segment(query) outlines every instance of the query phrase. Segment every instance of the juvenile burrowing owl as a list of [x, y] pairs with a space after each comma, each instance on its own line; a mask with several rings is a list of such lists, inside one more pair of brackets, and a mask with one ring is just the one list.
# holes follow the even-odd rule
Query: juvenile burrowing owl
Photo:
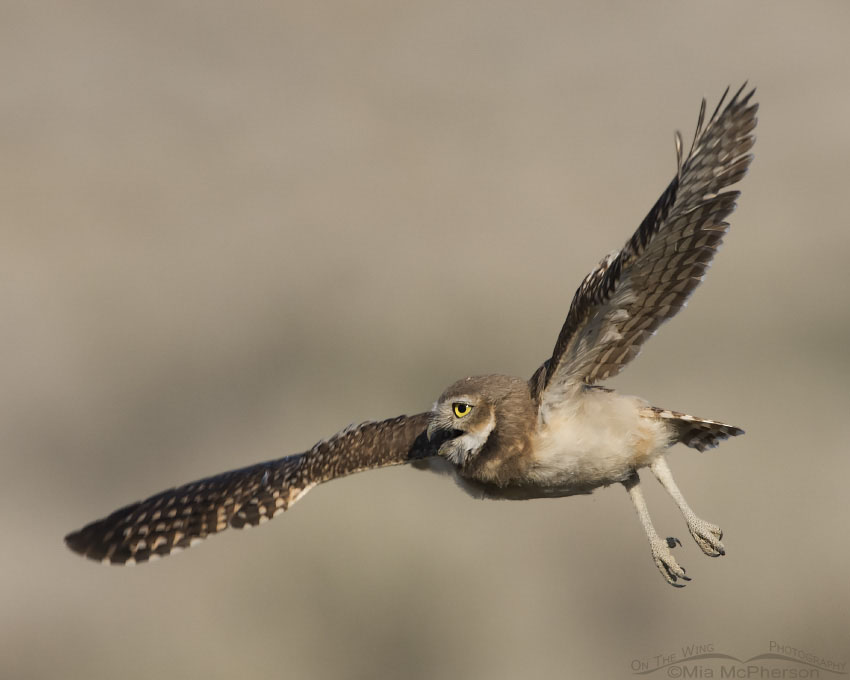
[[649, 540], [653, 559], [666, 580], [676, 586], [689, 579], [670, 552], [676, 539], [661, 540], [652, 523], [641, 490], [638, 469], [648, 467], [679, 506], [692, 536], [706, 556], [724, 555], [720, 528], [695, 516], [674, 481], [664, 453], [677, 442], [702, 451], [744, 431], [737, 427], [649, 405], [639, 398], [619, 394], [596, 383], [619, 373], [662, 322], [676, 314], [701, 280], [729, 226], [725, 220], [734, 209], [739, 192], [722, 190], [742, 179], [751, 161], [757, 106], [743, 86], [724, 107], [727, 91], [706, 124], [703, 99], [693, 143], [684, 157], [681, 137], [676, 133], [677, 173], [623, 249], [607, 255], [579, 286], [550, 358], [539, 367], [530, 380], [500, 375], [465, 377], [447, 388], [428, 412], [349, 427], [305, 452], [235, 470], [171, 489], [121, 509], [65, 537], [70, 549], [93, 559], [120, 564], [145, 561], [185, 547], [226, 528], [257, 525], [285, 511], [315, 485], [354, 472], [413, 462], [419, 467], [451, 471], [461, 487], [476, 497], [520, 500], [586, 494], [599, 487], [617, 483], [625, 485]]

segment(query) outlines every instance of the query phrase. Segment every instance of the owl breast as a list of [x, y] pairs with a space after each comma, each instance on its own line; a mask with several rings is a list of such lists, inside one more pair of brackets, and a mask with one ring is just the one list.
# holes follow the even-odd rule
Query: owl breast
[[567, 401], [558, 411], [549, 410], [546, 423], [540, 422], [534, 439], [533, 460], [529, 474], [535, 484], [574, 493], [626, 480], [634, 470], [647, 466], [671, 444], [672, 433], [663, 421], [645, 416], [646, 403], [638, 398], [620, 395], [614, 392], [590, 389]]

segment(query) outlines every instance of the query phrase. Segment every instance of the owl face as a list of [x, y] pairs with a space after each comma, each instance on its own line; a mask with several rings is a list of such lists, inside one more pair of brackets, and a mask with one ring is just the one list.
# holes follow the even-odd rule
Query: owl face
[[427, 431], [428, 439], [434, 442], [442, 441], [439, 447], [439, 455], [459, 466], [463, 466], [466, 461], [480, 452], [494, 428], [496, 419], [493, 403], [481, 392], [474, 389], [473, 379], [468, 378], [460, 381], [446, 390], [433, 407]]

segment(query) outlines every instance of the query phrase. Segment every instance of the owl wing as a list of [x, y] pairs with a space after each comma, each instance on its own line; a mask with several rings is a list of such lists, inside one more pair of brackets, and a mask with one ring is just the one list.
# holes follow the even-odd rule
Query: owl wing
[[74, 551], [91, 559], [118, 564], [141, 562], [187, 547], [208, 536], [230, 527], [239, 528], [257, 525], [283, 512], [317, 484], [356, 472], [405, 463], [437, 454], [426, 436], [428, 413], [376, 422], [369, 422], [347, 428], [329, 439], [320, 442], [307, 452], [219, 474], [159, 493], [147, 499], [125, 507], [66, 536], [65, 542]]
[[752, 158], [748, 152], [754, 144], [757, 104], [750, 103], [754, 90], [742, 96], [745, 84], [722, 109], [728, 89], [705, 126], [705, 99], [702, 105], [691, 149], [683, 162], [681, 140], [677, 132], [678, 172], [636, 231], [620, 251], [607, 255], [583, 281], [576, 292], [552, 355], [531, 378], [531, 390], [541, 405], [557, 405], [575, 389], [615, 375], [639, 353], [642, 345], [663, 322], [676, 314], [702, 279], [729, 227], [725, 220], [735, 207], [739, 191], [720, 191], [744, 177]]

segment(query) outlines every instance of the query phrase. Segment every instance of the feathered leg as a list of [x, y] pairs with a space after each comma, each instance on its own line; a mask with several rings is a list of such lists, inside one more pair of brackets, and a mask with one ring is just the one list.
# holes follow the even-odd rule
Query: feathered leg
[[672, 473], [664, 457], [660, 456], [649, 466], [658, 480], [678, 505], [687, 523], [688, 528], [692, 536], [703, 552], [707, 555], [713, 557], [725, 555], [725, 549], [721, 541], [723, 532], [720, 528], [697, 517], [688, 505], [673, 478]]
[[675, 539], [669, 539], [665, 542], [658, 535], [652, 523], [640, 485], [640, 480], [637, 472], [633, 472], [631, 476], [623, 483], [637, 512], [640, 521], [646, 533], [650, 543], [653, 558], [657, 567], [668, 583], [677, 587], [683, 587], [685, 583], [677, 583], [678, 580], [689, 581], [684, 569], [680, 567], [670, 551], [671, 543]]

